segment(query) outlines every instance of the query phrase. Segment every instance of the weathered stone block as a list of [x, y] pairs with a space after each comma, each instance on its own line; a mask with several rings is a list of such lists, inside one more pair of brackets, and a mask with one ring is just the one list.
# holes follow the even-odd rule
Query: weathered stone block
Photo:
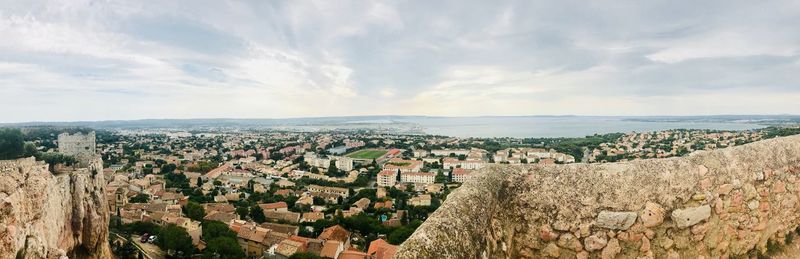
[[618, 230], [626, 230], [632, 226], [636, 221], [638, 215], [634, 212], [623, 212], [601, 211], [598, 215], [596, 219], [595, 225], [599, 227]]
[[703, 205], [701, 206], [683, 209], [677, 209], [672, 212], [671, 217], [674, 222], [678, 228], [685, 228], [696, 224], [710, 217], [711, 213], [711, 207], [708, 205]]
[[584, 239], [584, 246], [587, 251], [594, 251], [599, 250], [605, 247], [608, 241], [605, 238], [595, 235], [588, 237]]

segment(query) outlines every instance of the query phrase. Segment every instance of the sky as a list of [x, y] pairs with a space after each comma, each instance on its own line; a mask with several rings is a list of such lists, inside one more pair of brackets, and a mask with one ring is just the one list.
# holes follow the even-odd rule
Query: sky
[[268, 1], [178, 1], [0, 0], [0, 118], [0, 122], [106, 120], [158, 118], [273, 118], [372, 115], [474, 116], [478, 115], [676, 115], [759, 114], [800, 114], [800, 1], [382, 1], [378, 0]]

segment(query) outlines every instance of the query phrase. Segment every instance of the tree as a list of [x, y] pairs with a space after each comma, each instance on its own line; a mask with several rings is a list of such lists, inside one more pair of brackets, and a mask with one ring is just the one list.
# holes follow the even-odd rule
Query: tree
[[[203, 252], [203, 258], [219, 258], [226, 259], [245, 258], [245, 255], [240, 246], [234, 238], [230, 237], [223, 236], [221, 237], [217, 237], [208, 241], [206, 248]], [[218, 255], [220, 257], [215, 257]]]
[[16, 159], [24, 156], [25, 151], [24, 142], [24, 138], [21, 131], [18, 129], [4, 128], [0, 128], [0, 160]]
[[236, 214], [238, 214], [243, 220], [247, 216], [249, 211], [248, 208], [249, 207], [237, 207], [236, 210]]
[[236, 238], [237, 234], [230, 229], [227, 224], [219, 221], [210, 220], [202, 223], [202, 234], [204, 240], [211, 240], [215, 238], [222, 237]]
[[164, 250], [168, 252], [173, 251], [176, 253], [182, 254], [185, 256], [191, 255], [194, 251], [194, 247], [192, 243], [192, 239], [185, 229], [174, 224], [170, 224], [161, 229], [158, 237], [156, 242], [159, 247]]
[[196, 183], [197, 187], [201, 187], [203, 184], [202, 178], [198, 177]]
[[187, 216], [193, 220], [202, 221], [206, 214], [204, 209], [203, 206], [197, 203], [189, 201], [185, 207], [186, 213]]
[[266, 218], [263, 211], [259, 206], [255, 205], [251, 207], [250, 208], [250, 218], [256, 222], [258, 223], [262, 223], [266, 221]]
[[142, 193], [140, 193], [135, 196], [130, 198], [129, 201], [131, 203], [146, 203], [149, 201], [150, 197], [149, 195]]
[[326, 175], [333, 177], [335, 177], [339, 176], [339, 171], [336, 166], [335, 164], [335, 160], [331, 160]]
[[174, 172], [177, 168], [178, 167], [174, 164], [170, 163], [171, 164], [165, 164], [161, 166], [161, 174], [168, 174]]
[[388, 236], [387, 239], [388, 242], [395, 245], [399, 245], [407, 239], [412, 235], [414, 231], [415, 230], [407, 227], [400, 227], [391, 232]]
[[112, 250], [112, 251], [116, 256], [117, 254], [117, 258], [124, 259], [131, 259], [135, 258], [135, 257], [137, 250], [133, 243], [128, 239], [121, 245], [115, 245]]

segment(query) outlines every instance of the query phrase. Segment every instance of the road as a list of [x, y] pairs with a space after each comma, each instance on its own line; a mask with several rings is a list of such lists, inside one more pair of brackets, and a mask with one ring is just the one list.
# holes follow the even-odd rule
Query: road
[[135, 245], [140, 248], [140, 250], [144, 252], [146, 257], [150, 258], [151, 259], [163, 259], [165, 258], [165, 254], [160, 248], [153, 244], [140, 242], [140, 240], [141, 236], [136, 235], [132, 235], [132, 239], [133, 239]]
[[[135, 235], [131, 236], [134, 245], [137, 249], [142, 252], [145, 258], [152, 259], [164, 259], [165, 257], [164, 252], [160, 248], [155, 245], [147, 243], [143, 243], [139, 242], [141, 236]], [[125, 240], [125, 237], [111, 231], [110, 235], [114, 235], [118, 239]]]

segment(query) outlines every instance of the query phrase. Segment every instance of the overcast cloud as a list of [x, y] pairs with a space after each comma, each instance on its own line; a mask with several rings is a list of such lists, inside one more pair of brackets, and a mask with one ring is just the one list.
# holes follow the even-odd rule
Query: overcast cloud
[[96, 120], [158, 118], [272, 118], [379, 114], [468, 116], [473, 115], [693, 115], [716, 114], [800, 114], [800, 1], [354, 1], [20, 1], [0, 0], [0, 122]]

